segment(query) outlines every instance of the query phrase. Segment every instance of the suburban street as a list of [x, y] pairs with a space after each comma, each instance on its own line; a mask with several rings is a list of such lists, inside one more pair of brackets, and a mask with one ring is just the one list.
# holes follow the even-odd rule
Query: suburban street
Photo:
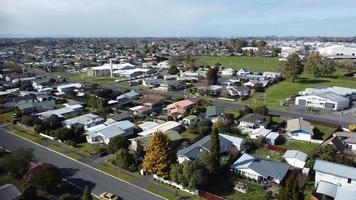
[[31, 148], [34, 150], [34, 154], [36, 158], [40, 162], [47, 162], [60, 167], [65, 178], [68, 181], [79, 187], [83, 188], [87, 185], [92, 188], [93, 193], [98, 196], [103, 192], [111, 192], [115, 194], [126, 200], [158, 200], [162, 198], [151, 193], [138, 187], [119, 180], [110, 176], [90, 167], [68, 158], [56, 153], [41, 146], [30, 142], [11, 134], [4, 129], [0, 129], [0, 146], [1, 146], [11, 151], [21, 147], [26, 148]]

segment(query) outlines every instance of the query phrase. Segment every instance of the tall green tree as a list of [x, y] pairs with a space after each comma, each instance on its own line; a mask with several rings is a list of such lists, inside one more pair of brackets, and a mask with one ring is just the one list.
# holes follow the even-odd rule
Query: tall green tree
[[297, 53], [292, 53], [287, 59], [287, 61], [282, 63], [282, 67], [281, 69], [282, 73], [285, 78], [290, 80], [294, 82], [303, 71], [303, 65], [301, 60]]
[[164, 134], [160, 132], [156, 132], [151, 139], [147, 147], [146, 148], [146, 153], [143, 162], [143, 170], [146, 172], [150, 173], [155, 174], [163, 178], [168, 178], [169, 176], [170, 169], [173, 164], [176, 163], [176, 154], [171, 142], [168, 137]]
[[210, 147], [210, 153], [213, 161], [213, 165], [216, 171], [217, 170], [220, 168], [220, 145], [218, 128], [213, 125], [212, 134], [211, 132]]
[[88, 186], [86, 186], [83, 194], [81, 200], [93, 200], [91, 193], [91, 192]]
[[219, 78], [218, 74], [219, 68], [217, 67], [212, 67], [214, 68], [210, 68], [207, 73], [207, 80], [209, 85], [215, 85], [217, 84], [218, 76]]
[[270, 110], [266, 107], [268, 106], [262, 105], [261, 106], [257, 106], [254, 108], [254, 112], [257, 113], [261, 114], [262, 115], [267, 115], [269, 111]]
[[307, 71], [315, 77], [318, 77], [330, 75], [335, 72], [336, 68], [336, 66], [335, 62], [331, 59], [324, 57], [323, 57], [318, 54], [315, 54], [313, 53], [308, 56], [307, 61], [305, 67], [306, 71]]
[[129, 145], [129, 142], [127, 138], [119, 135], [120, 136], [115, 136], [115, 137], [111, 139], [108, 145], [108, 152], [110, 153], [114, 153], [120, 149], [127, 149]]
[[302, 187], [303, 187], [304, 183], [301, 183], [301, 175], [296, 173], [297, 172], [291, 172], [285, 179], [282, 184], [282, 185], [279, 190], [279, 193], [277, 197], [278, 200], [303, 200], [304, 198]]
[[62, 179], [60, 169], [57, 167], [51, 164], [46, 163], [42, 163], [35, 166], [29, 170], [26, 174], [24, 178], [26, 182], [30, 185], [42, 190], [52, 192], [54, 191], [56, 187], [62, 183]]

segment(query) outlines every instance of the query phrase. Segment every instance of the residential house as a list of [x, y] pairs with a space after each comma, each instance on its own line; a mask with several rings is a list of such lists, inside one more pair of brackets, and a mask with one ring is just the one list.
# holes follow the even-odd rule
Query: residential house
[[118, 136], [128, 136], [132, 134], [133, 134], [133, 129], [134, 125], [129, 121], [125, 120], [123, 121], [117, 122], [110, 124], [99, 124], [99, 125], [88, 128], [86, 133], [85, 133], [88, 144], [89, 143], [93, 144], [98, 143], [102, 143], [109, 144], [110, 141], [113, 137]]
[[283, 157], [289, 165], [294, 166], [292, 167], [300, 168], [300, 169], [304, 168], [304, 166], [308, 157], [307, 154], [306, 154], [303, 152], [295, 150], [287, 150], [283, 156]]
[[167, 105], [168, 106], [164, 109], [165, 113], [166, 113], [170, 115], [181, 115], [183, 114], [190, 109], [191, 109], [194, 104], [194, 102], [190, 100], [186, 99]]
[[163, 96], [159, 95], [149, 95], [143, 98], [138, 101], [141, 105], [145, 106], [157, 112], [160, 112], [164, 104], [163, 100], [166, 99]]
[[[177, 153], [178, 162], [180, 163], [197, 159], [200, 155], [201, 152], [205, 151], [209, 152], [210, 146], [209, 148], [210, 143], [211, 135], [208, 135], [186, 148], [179, 150]], [[220, 149], [220, 153], [224, 153], [236, 150], [240, 150], [245, 143], [245, 139], [237, 137], [224, 134], [219, 134]]]
[[70, 84], [65, 84], [57, 86], [57, 90], [59, 94], [63, 94], [67, 92], [73, 91], [77, 89], [80, 89], [82, 86], [82, 84], [78, 83], [68, 83]]
[[356, 151], [356, 133], [345, 132], [345, 131], [343, 132], [335, 132], [333, 135], [333, 136], [339, 138], [345, 145], [346, 143], [346, 148], [351, 150]]
[[134, 100], [138, 98], [140, 95], [139, 93], [134, 90], [131, 90], [131, 91], [118, 96], [116, 99], [120, 105], [122, 105], [130, 103]]
[[271, 144], [269, 145], [274, 145], [281, 144], [283, 141], [283, 136], [276, 132], [270, 132], [265, 138], [266, 143]]
[[[153, 136], [154, 135], [150, 135], [146, 136], [138, 137], [131, 139], [130, 140], [130, 149], [137, 152], [141, 152], [146, 150], [146, 148], [150, 141]], [[169, 131], [167, 132], [162, 133], [166, 135], [168, 135], [167, 136], [174, 146], [180, 145], [179, 144], [182, 138], [180, 134], [176, 131]]]
[[249, 113], [245, 115], [238, 120], [239, 122], [239, 128], [248, 128], [252, 129], [262, 126], [260, 125], [264, 126], [266, 122], [266, 116], [256, 113]]
[[182, 119], [183, 123], [182, 124], [187, 127], [191, 126], [195, 126], [193, 125], [197, 124], [198, 120], [198, 117], [195, 115], [190, 115]]
[[261, 138], [265, 138], [268, 134], [272, 132], [272, 130], [268, 129], [267, 129], [264, 127], [258, 127], [260, 128], [253, 129], [249, 135], [250, 135], [250, 138], [254, 139]]
[[94, 114], [90, 113], [88, 114], [86, 114], [72, 118], [66, 120], [62, 122], [63, 127], [72, 128], [78, 128], [83, 127], [85, 131], [86, 130], [89, 128], [105, 122], [105, 119]]
[[230, 169], [241, 176], [249, 178], [259, 182], [264, 182], [271, 181], [280, 185], [289, 170], [289, 165], [286, 163], [276, 161], [262, 158], [255, 157], [246, 153], [245, 153], [229, 167]]
[[21, 103], [20, 102], [17, 106], [24, 114], [28, 114], [36, 112], [42, 112], [50, 110], [53, 110], [55, 106], [55, 102], [54, 100], [50, 100], [48, 101], [43, 101], [39, 102], [33, 101], [28, 101]]
[[344, 165], [326, 161], [322, 160], [316, 160], [314, 165], [315, 177], [315, 182], [314, 186], [316, 193], [330, 197], [336, 199], [334, 200], [356, 199], [356, 168]]
[[137, 125], [143, 130], [141, 131], [145, 131], [153, 128], [159, 125], [159, 123], [151, 121], [147, 121], [143, 122], [144, 123]]
[[231, 68], [226, 68], [222, 70], [221, 71], [221, 75], [226, 76], [233, 76], [235, 73], [236, 72], [235, 69]]
[[208, 106], [206, 109], [206, 116], [205, 114], [206, 118], [207, 118], [213, 122], [213, 123], [219, 120], [219, 118], [224, 117], [224, 108], [220, 106]]
[[181, 129], [181, 124], [177, 122], [173, 121], [168, 121], [158, 125], [157, 126], [153, 126], [148, 129], [143, 131], [139, 133], [138, 134], [138, 135], [145, 136], [150, 135], [156, 132], [162, 132], [162, 133], [173, 130], [178, 131]]
[[51, 115], [55, 115], [59, 117], [64, 117], [69, 115], [73, 113], [80, 112], [83, 110], [83, 106], [79, 104], [74, 104], [76, 105], [68, 105], [62, 108], [57, 109], [53, 110], [50, 110], [36, 114], [42, 120], [47, 118], [51, 116]]
[[291, 119], [287, 121], [287, 126], [288, 134], [290, 139], [306, 141], [311, 141], [313, 135], [313, 131], [314, 127], [312, 126], [310, 122], [306, 121], [302, 118], [301, 117], [299, 118]]
[[253, 73], [249, 70], [245, 68], [240, 69], [239, 72], [238, 70], [236, 74], [239, 76], [245, 76], [249, 74], [251, 74]]
[[0, 199], [3, 200], [19, 200], [21, 198], [22, 194], [22, 193], [15, 185], [11, 184], [5, 184], [1, 186], [0, 187]]

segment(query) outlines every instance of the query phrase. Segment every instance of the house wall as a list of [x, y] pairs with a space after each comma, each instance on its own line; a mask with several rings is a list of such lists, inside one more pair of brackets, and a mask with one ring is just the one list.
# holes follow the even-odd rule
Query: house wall
[[307, 133], [303, 131], [292, 131], [294, 132], [289, 132], [288, 134], [290, 138], [291, 139], [295, 140], [308, 141], [308, 142], [311, 141], [311, 134]]
[[292, 166], [299, 168], [303, 168], [305, 164], [306, 163], [295, 158], [285, 158], [285, 159], [287, 162], [288, 163]]
[[[327, 107], [325, 106], [328, 102], [330, 104], [334, 104], [335, 105], [333, 109], [330, 110], [340, 110], [344, 108], [348, 108], [349, 106], [349, 101], [342, 101], [338, 102], [332, 101], [322, 98], [313, 95], [309, 95], [307, 96], [302, 96], [296, 97], [295, 101], [295, 105], [311, 107], [324, 109]], [[305, 100], [305, 105], [301, 104], [301, 101], [299, 100]]]
[[263, 176], [262, 176], [253, 170], [251, 169], [239, 169], [238, 168], [237, 173], [243, 176], [254, 180], [259, 181], [259, 179], [263, 178]]
[[187, 157], [183, 156], [178, 156], [177, 160], [179, 164], [180, 162], [180, 164], [186, 161], [190, 162], [189, 161], [191, 160]]
[[352, 186], [356, 187], [356, 179], [351, 180], [351, 183], [347, 183], [348, 179], [349, 178], [344, 177], [340, 177], [335, 175], [330, 174], [318, 171], [316, 171], [315, 176], [315, 187], [317, 187], [320, 181], [323, 181], [332, 183], [337, 185], [348, 186]]

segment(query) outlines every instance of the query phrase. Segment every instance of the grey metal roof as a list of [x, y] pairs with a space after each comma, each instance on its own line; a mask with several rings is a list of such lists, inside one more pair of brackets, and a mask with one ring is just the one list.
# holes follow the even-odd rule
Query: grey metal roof
[[356, 187], [354, 186], [339, 186], [337, 189], [335, 197], [335, 200], [356, 200]]
[[316, 193], [324, 194], [332, 197], [335, 197], [337, 190], [337, 185], [327, 182], [323, 181], [320, 181], [317, 188]]
[[349, 101], [350, 100], [346, 98], [333, 92], [322, 92], [324, 93], [319, 93], [314, 95], [325, 99], [326, 99], [337, 102]]
[[308, 156], [303, 152], [295, 150], [287, 150], [283, 156], [283, 158], [295, 158], [301, 161], [306, 161]]
[[245, 121], [243, 122], [255, 123], [259, 121], [263, 121], [266, 117], [260, 114], [254, 113], [250, 113], [245, 115], [239, 119], [240, 122]]
[[276, 179], [281, 180], [284, 178], [287, 173], [289, 169], [289, 165], [287, 163], [279, 162], [267, 159], [255, 157], [250, 155], [246, 153], [244, 153], [240, 158], [231, 165], [231, 168], [236, 169], [251, 169], [263, 176], [267, 178], [268, 177], [272, 177]]
[[0, 199], [3, 200], [14, 200], [19, 198], [22, 194], [18, 188], [15, 185], [11, 184], [7, 184], [0, 186]]
[[77, 124], [88, 125], [93, 123], [97, 123], [102, 122], [105, 120], [104, 118], [100, 117], [97, 115], [91, 113], [87, 113], [89, 114], [86, 114], [72, 118], [68, 119], [62, 122], [65, 123], [63, 124], [70, 125]]
[[354, 180], [356, 180], [356, 168], [340, 164], [326, 161], [322, 160], [316, 160], [314, 165], [314, 169], [315, 171], [319, 171], [325, 173], [330, 174], [341, 177], [350, 178]]
[[221, 116], [219, 115], [224, 114], [224, 108], [219, 106], [208, 106], [206, 109], [206, 117], [210, 117]]

